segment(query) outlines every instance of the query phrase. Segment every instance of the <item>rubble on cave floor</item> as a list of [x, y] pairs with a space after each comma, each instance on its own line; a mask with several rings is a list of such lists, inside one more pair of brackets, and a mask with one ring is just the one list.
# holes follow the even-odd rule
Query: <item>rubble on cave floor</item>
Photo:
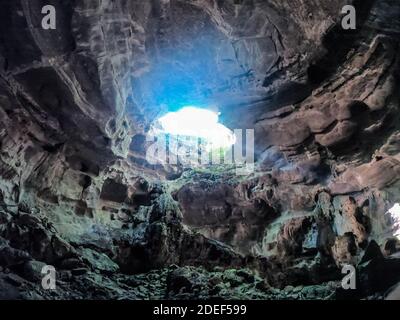
[[[177, 299], [181, 300], [212, 299], [239, 299], [243, 300], [252, 299], [272, 300], [305, 299], [333, 299], [335, 295], [335, 290], [341, 284], [332, 282], [320, 285], [300, 287], [290, 287], [280, 290], [268, 287], [262, 279], [245, 269], [234, 269], [207, 271], [201, 268], [189, 267], [180, 268], [174, 265], [160, 270], [155, 270], [145, 274], [132, 275], [114, 274], [109, 276], [87, 270], [79, 273], [68, 271], [63, 271], [59, 273], [56, 290], [44, 290], [38, 282], [26, 280], [26, 274], [22, 273], [18, 275], [9, 271], [0, 273], [0, 299], [31, 299], [35, 300], [48, 299], [109, 299], [118, 300]], [[38, 276], [42, 275], [38, 269]]]
[[[304, 266], [295, 266], [279, 271], [275, 268], [264, 270], [264, 274], [260, 273], [260, 267], [253, 269], [242, 266], [230, 267], [222, 264], [224, 257], [224, 246], [217, 257], [222, 265], [202, 267], [171, 265], [153, 269], [143, 273], [127, 274], [122, 272], [113, 258], [97, 248], [82, 247], [71, 244], [61, 238], [55, 229], [42, 218], [21, 211], [14, 214], [2, 210], [0, 214], [3, 223], [0, 229], [0, 299], [30, 299], [34, 300], [49, 299], [111, 299], [115, 300], [166, 299], [244, 299], [279, 300], [308, 300], [351, 299], [355, 298], [366, 299], [382, 299], [392, 291], [392, 287], [396, 285], [400, 278], [392, 276], [400, 273], [400, 258], [395, 255], [385, 258], [376, 247], [367, 251], [357, 270], [357, 290], [351, 294], [343, 290], [340, 279], [306, 285], [294, 284], [275, 288], [269, 280], [283, 271], [281, 276], [298, 281], [301, 274], [305, 275], [314, 272], [310, 270], [303, 270]], [[51, 263], [56, 267], [56, 290], [46, 290], [43, 286], [43, 267]], [[157, 250], [152, 254], [163, 254]]]
[[[196, 267], [181, 267], [172, 266], [143, 274], [133, 275], [118, 274], [108, 275], [87, 270], [75, 271], [61, 271], [58, 275], [56, 290], [44, 290], [41, 286], [40, 281], [27, 280], [28, 277], [26, 273], [15, 274], [9, 270], [0, 271], [0, 299], [21, 299], [40, 300], [44, 299], [61, 300], [91, 299], [96, 300], [100, 299], [123, 300], [202, 300], [206, 299], [245, 300], [319, 300], [350, 299], [341, 290], [341, 281], [332, 281], [316, 285], [302, 286], [287, 286], [283, 289], [279, 289], [268, 286], [263, 279], [247, 269], [225, 269], [217, 268], [211, 271]], [[382, 291], [370, 293], [364, 296], [360, 296], [361, 299], [383, 299], [393, 291], [391, 288]], [[38, 268], [37, 277], [41, 275]]]

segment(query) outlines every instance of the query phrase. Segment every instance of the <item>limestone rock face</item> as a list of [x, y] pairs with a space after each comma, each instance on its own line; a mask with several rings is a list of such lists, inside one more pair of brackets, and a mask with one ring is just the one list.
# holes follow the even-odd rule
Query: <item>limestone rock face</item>
[[[342, 9], [350, 1], [338, 0], [104, 0], [100, 1], [82, 0], [5, 0], [0, 2], [0, 298], [29, 299], [51, 298], [50, 294], [40, 288], [41, 270], [47, 263], [56, 267], [62, 280], [58, 298], [81, 298], [106, 299], [242, 297], [284, 299], [339, 298], [346, 294], [340, 291], [341, 268], [348, 263], [357, 267], [359, 289], [351, 298], [380, 297], [389, 289], [389, 299], [397, 294], [399, 263], [399, 219], [388, 211], [399, 201], [400, 172], [399, 77], [400, 4], [397, 0], [351, 1], [357, 12], [356, 30], [344, 30], [341, 25]], [[255, 137], [255, 172], [239, 177], [230, 166], [192, 168], [149, 162], [146, 153], [149, 146], [147, 135], [155, 118], [186, 105], [197, 105], [221, 112], [220, 121], [231, 129], [253, 129]], [[56, 29], [42, 29], [43, 5], [52, 5], [56, 10]], [[373, 274], [377, 271], [386, 273], [382, 284]]]

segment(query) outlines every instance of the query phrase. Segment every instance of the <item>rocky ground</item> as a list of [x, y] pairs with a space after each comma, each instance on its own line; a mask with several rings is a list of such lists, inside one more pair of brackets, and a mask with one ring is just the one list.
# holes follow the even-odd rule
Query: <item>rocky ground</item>
[[[357, 268], [356, 274], [357, 284], [356, 290], [347, 291], [342, 288], [341, 280], [343, 276], [337, 268], [327, 262], [323, 263], [320, 258], [300, 259], [290, 265], [283, 266], [273, 261], [260, 257], [244, 257], [219, 243], [210, 241], [201, 235], [187, 230], [183, 231], [191, 240], [189, 249], [196, 252], [181, 255], [178, 260], [170, 258], [183, 248], [177, 248], [176, 239], [152, 239], [159, 234], [150, 234], [151, 238], [142, 244], [143, 252], [139, 251], [137, 243], [131, 241], [129, 249], [135, 248], [135, 254], [129, 252], [128, 260], [122, 260], [120, 249], [121, 244], [116, 243], [113, 251], [100, 250], [95, 244], [69, 243], [62, 239], [55, 228], [45, 217], [33, 212], [25, 212], [26, 208], [11, 210], [4, 208], [1, 212], [0, 245], [0, 286], [2, 299], [179, 299], [272, 299], [276, 300], [295, 299], [382, 299], [396, 289], [396, 284], [400, 279], [400, 257], [393, 255], [385, 258], [376, 242], [370, 242]], [[49, 264], [56, 266], [56, 290], [47, 290], [42, 287], [42, 268]], [[163, 268], [158, 269], [156, 265], [144, 265], [148, 256], [167, 259], [161, 261]], [[165, 230], [172, 227], [161, 219], [153, 223]], [[144, 273], [134, 269], [135, 265], [150, 270]], [[202, 265], [197, 267], [189, 266], [180, 267], [176, 264]], [[157, 247], [149, 245], [159, 241], [163, 242]], [[170, 246], [174, 246], [175, 251], [169, 254]], [[154, 229], [150, 223], [149, 229]], [[171, 261], [177, 263], [168, 265]]]

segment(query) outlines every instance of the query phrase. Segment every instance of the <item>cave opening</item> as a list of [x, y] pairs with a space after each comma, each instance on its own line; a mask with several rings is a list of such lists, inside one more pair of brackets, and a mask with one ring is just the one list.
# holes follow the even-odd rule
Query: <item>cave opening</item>
[[163, 134], [177, 137], [199, 139], [203, 141], [207, 151], [219, 148], [226, 149], [232, 146], [235, 142], [235, 137], [232, 131], [219, 122], [219, 114], [211, 110], [190, 106], [184, 106], [184, 107], [176, 111], [168, 113], [157, 119], [155, 127], [153, 127], [156, 134], [161, 135]]
[[399, 239], [400, 241], [400, 203], [395, 203], [388, 211], [388, 212], [391, 216], [393, 228], [393, 235]]
[[148, 162], [166, 164], [177, 166], [183, 166], [186, 168], [224, 166], [228, 167], [234, 165], [234, 160], [233, 155], [235, 154], [238, 130], [233, 131], [218, 121], [220, 113], [209, 109], [192, 106], [185, 106], [177, 110], [166, 113], [156, 119], [152, 124], [147, 136], [147, 140], [153, 140], [154, 145], [146, 150], [146, 154]]

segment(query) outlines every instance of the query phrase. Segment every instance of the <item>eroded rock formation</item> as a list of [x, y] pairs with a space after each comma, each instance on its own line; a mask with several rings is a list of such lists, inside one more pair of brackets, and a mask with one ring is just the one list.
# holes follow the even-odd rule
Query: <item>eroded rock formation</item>
[[[0, 2], [0, 298], [40, 299], [45, 298], [236, 298], [287, 299], [381, 298], [400, 280], [399, 243], [395, 235], [397, 225], [387, 212], [399, 199], [400, 174], [399, 69], [400, 4], [395, 0], [346, 1], [342, 0], [259, 0], [181, 0], [117, 1], [10, 0]], [[167, 111], [188, 104], [208, 105], [221, 112], [222, 122], [232, 129], [255, 129], [256, 171], [246, 176], [237, 176], [229, 167], [184, 169], [178, 166], [149, 163], [146, 158], [147, 134], [153, 121]], [[52, 264], [57, 270], [59, 291], [52, 293], [41, 288], [41, 268]], [[357, 290], [347, 292], [341, 288], [341, 268], [349, 263], [357, 268]], [[354, 5], [357, 11], [357, 30], [344, 30], [341, 26], [341, 8], [348, 3]], [[55, 5], [57, 15], [57, 29], [43, 30], [41, 8], [47, 4]], [[397, 295], [395, 287], [389, 297]]]

